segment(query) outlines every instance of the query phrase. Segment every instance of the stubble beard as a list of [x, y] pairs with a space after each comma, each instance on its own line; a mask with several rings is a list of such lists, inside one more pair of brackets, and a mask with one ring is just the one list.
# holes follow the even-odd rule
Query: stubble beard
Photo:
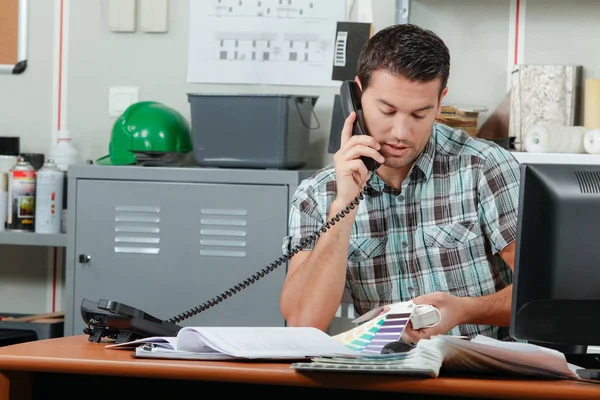
[[401, 157], [387, 156], [384, 154], [385, 161], [383, 165], [389, 168], [402, 168], [412, 164], [418, 157], [422, 150], [417, 152], [413, 150], [411, 153]]

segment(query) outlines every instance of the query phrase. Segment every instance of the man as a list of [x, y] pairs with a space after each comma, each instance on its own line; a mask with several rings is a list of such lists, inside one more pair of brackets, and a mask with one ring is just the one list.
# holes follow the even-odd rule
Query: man
[[[411, 300], [418, 304], [431, 304], [440, 310], [442, 317], [440, 325], [415, 331], [409, 325], [405, 332], [414, 340], [447, 333], [472, 337], [479, 334], [508, 340], [518, 205], [519, 165], [511, 154], [493, 143], [474, 139], [464, 132], [434, 122], [441, 110], [450, 68], [449, 51], [441, 39], [432, 32], [411, 24], [401, 24], [378, 31], [364, 47], [359, 58], [357, 82], [362, 90], [362, 106], [368, 135], [352, 135], [353, 112], [347, 119], [341, 134], [341, 147], [334, 157], [334, 162], [301, 183], [292, 201], [289, 236], [285, 238], [284, 249], [289, 251], [352, 202], [370, 180], [364, 198], [343, 218], [291, 259], [281, 296], [280, 309], [290, 326], [313, 326], [326, 331], [338, 308], [346, 286], [350, 291], [356, 313], [360, 315], [377, 306]], [[371, 177], [360, 156], [368, 156], [382, 164]]]

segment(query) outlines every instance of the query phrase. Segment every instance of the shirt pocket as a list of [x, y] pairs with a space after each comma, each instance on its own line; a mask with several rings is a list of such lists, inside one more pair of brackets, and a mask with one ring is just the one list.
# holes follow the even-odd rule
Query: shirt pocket
[[462, 221], [451, 224], [438, 225], [423, 229], [424, 243], [429, 247], [440, 247], [450, 249], [459, 247], [480, 236], [481, 232], [479, 225], [473, 221]]
[[481, 229], [478, 223], [467, 220], [454, 223], [428, 227], [423, 230], [423, 235], [428, 263], [431, 267], [432, 278], [436, 284], [434, 290], [446, 291], [455, 296], [462, 297], [470, 295], [473, 287], [472, 277], [474, 269], [477, 268], [475, 258], [481, 258], [484, 253], [484, 248], [481, 238]]
[[351, 237], [349, 245], [348, 254], [347, 284], [353, 297], [355, 310], [359, 315], [380, 304], [382, 298], [386, 298], [389, 291], [389, 282], [384, 278], [389, 274], [386, 270], [386, 249], [388, 241], [386, 237], [362, 235], [355, 237]]

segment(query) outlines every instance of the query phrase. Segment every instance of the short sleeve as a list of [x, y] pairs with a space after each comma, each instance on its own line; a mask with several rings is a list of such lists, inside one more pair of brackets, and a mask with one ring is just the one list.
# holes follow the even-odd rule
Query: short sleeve
[[500, 252], [506, 246], [516, 240], [517, 232], [520, 176], [520, 165], [513, 155], [501, 148], [495, 146], [486, 157], [479, 181], [478, 191], [480, 206], [480, 217], [485, 234], [489, 239], [494, 253]]
[[[288, 235], [283, 238], [283, 242], [282, 251], [286, 253], [301, 243], [303, 239], [310, 237], [314, 232], [319, 230], [325, 222], [326, 216], [326, 204], [323, 204], [323, 193], [319, 194], [314, 179], [309, 179], [301, 182], [293, 195], [290, 206], [288, 222]], [[313, 250], [316, 243], [313, 241], [307, 244], [304, 250]]]

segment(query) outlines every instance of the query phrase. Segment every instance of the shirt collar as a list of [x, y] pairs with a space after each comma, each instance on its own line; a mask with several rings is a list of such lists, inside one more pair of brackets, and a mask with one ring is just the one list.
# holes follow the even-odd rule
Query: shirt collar
[[426, 181], [429, 179], [432, 174], [433, 166], [434, 161], [436, 152], [436, 123], [434, 123], [432, 127], [430, 138], [422, 152], [415, 162], [413, 166], [418, 168], [421, 170]]
[[[420, 169], [426, 182], [432, 174], [434, 158], [435, 158], [436, 142], [436, 125], [434, 122], [430, 138], [422, 152], [417, 158], [413, 166], [409, 172], [409, 177], [415, 168]], [[370, 183], [370, 187], [377, 192], [383, 191], [385, 184], [378, 174], [374, 173]]]

